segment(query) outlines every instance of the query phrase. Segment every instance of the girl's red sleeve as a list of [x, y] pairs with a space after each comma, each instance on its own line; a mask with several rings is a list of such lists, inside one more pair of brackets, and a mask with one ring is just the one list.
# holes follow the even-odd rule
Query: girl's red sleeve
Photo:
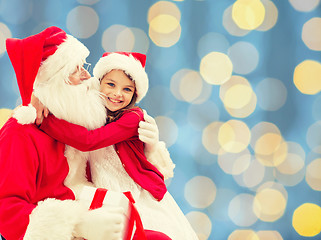
[[133, 108], [135, 109], [126, 110], [122, 116], [117, 121], [113, 122], [94, 130], [88, 130], [84, 127], [74, 124], [68, 122], [57, 118], [53, 115], [49, 115], [48, 117], [44, 119], [40, 127], [41, 131], [42, 130], [50, 136], [56, 139], [81, 151], [90, 151], [109, 146], [138, 136], [138, 126], [140, 121], [143, 120], [143, 114], [142, 110], [138, 108]]

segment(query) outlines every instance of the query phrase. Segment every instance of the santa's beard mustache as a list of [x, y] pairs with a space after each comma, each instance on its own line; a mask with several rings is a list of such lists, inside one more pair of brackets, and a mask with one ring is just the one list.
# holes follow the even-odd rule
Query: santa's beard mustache
[[34, 89], [34, 93], [38, 98], [48, 109], [48, 110], [58, 118], [63, 119], [69, 122], [83, 126], [89, 129], [94, 129], [105, 125], [106, 121], [106, 109], [104, 105], [104, 101], [99, 90], [99, 81], [95, 78], [91, 78], [77, 85], [70, 85], [63, 81], [56, 79], [52, 79], [44, 84], [38, 84]]

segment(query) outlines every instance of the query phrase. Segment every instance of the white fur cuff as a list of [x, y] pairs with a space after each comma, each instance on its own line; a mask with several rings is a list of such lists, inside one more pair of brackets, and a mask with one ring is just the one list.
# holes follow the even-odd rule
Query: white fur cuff
[[34, 209], [30, 215], [30, 221], [27, 230], [25, 234], [24, 240], [42, 240], [46, 239], [55, 240], [69, 240], [73, 238], [73, 233], [75, 225], [77, 224], [83, 213], [87, 211], [87, 208], [76, 201], [72, 200], [65, 200], [63, 201], [55, 199], [48, 199], [42, 202], [39, 202], [38, 206]]
[[174, 175], [174, 171], [175, 165], [172, 161], [170, 157], [170, 155], [166, 147], [164, 142], [161, 141], [156, 144], [155, 149], [153, 152], [146, 153], [147, 160], [155, 166], [164, 176], [165, 180], [173, 177]]
[[13, 114], [13, 118], [17, 119], [18, 123], [23, 124], [21, 125], [28, 124], [33, 124], [35, 121], [37, 116], [36, 109], [30, 104], [27, 106], [22, 106], [15, 110]]

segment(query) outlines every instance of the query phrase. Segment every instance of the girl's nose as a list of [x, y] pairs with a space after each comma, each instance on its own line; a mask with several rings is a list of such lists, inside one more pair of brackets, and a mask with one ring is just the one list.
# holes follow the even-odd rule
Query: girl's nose
[[115, 89], [114, 94], [114, 96], [121, 96], [121, 90], [117, 89]]

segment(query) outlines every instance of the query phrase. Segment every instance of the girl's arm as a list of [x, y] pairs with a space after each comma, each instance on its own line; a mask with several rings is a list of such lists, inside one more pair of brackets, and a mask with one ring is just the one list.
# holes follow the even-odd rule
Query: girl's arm
[[63, 143], [71, 146], [81, 151], [90, 151], [109, 146], [123, 141], [129, 139], [138, 135], [138, 127], [139, 123], [143, 118], [143, 112], [139, 108], [135, 108], [125, 112], [124, 113], [121, 118], [116, 121], [94, 130], [87, 130], [85, 127], [67, 122], [67, 121], [59, 119], [52, 115], [51, 115], [44, 119], [40, 127], [40, 129], [47, 133], [50, 136]]

